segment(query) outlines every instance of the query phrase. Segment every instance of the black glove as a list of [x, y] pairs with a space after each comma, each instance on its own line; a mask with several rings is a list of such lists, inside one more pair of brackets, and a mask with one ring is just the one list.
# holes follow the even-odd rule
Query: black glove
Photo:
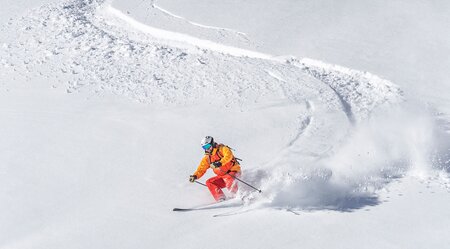
[[220, 161], [215, 161], [217, 162], [213, 162], [211, 166], [211, 168], [217, 168], [223, 165], [222, 164]]
[[189, 181], [193, 183], [197, 178], [197, 176], [196, 175], [192, 175], [189, 177]]

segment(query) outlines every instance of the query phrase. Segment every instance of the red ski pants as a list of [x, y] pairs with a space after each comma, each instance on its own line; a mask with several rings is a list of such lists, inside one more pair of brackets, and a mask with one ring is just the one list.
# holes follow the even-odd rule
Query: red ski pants
[[206, 181], [206, 184], [214, 198], [217, 201], [227, 198], [222, 190], [222, 188], [227, 188], [230, 192], [234, 194], [238, 191], [238, 186], [236, 181], [235, 183], [235, 180], [232, 176], [240, 177], [240, 173], [238, 172], [229, 172], [231, 173], [221, 176], [216, 176], [211, 178]]

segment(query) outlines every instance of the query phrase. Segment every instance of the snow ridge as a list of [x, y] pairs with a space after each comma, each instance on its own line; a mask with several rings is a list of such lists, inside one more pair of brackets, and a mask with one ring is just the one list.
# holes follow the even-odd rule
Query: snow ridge
[[143, 24], [128, 16], [119, 10], [109, 5], [104, 8], [107, 13], [108, 13], [120, 19], [142, 32], [147, 33], [154, 37], [159, 39], [178, 42], [183, 44], [185, 43], [212, 51], [215, 51], [236, 56], [244, 56], [256, 58], [267, 59], [271, 59], [271, 56], [265, 54], [247, 50], [229, 46], [224, 45], [207, 40], [200, 39], [184, 34], [159, 29]]

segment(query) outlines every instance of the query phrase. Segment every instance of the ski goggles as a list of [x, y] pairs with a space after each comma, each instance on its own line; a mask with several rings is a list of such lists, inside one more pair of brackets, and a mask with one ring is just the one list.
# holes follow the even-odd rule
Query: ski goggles
[[205, 150], [209, 150], [207, 149], [211, 148], [212, 145], [210, 144], [205, 144], [207, 145], [203, 145], [202, 148]]

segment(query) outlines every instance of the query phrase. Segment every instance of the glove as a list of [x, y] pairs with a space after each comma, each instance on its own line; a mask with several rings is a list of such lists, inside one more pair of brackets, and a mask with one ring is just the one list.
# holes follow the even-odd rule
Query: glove
[[196, 175], [192, 175], [189, 177], [189, 181], [193, 183], [197, 178], [197, 176]]
[[223, 165], [222, 164], [220, 161], [217, 161], [211, 164], [211, 168], [213, 168], [214, 169], [219, 167]]

